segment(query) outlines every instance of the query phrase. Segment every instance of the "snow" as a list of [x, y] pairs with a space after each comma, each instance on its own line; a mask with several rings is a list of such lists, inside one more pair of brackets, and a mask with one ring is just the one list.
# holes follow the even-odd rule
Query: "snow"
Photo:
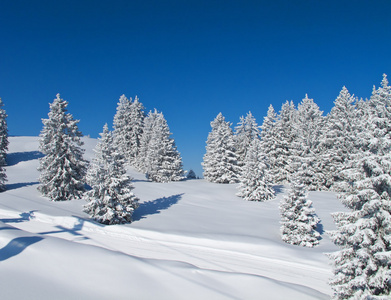
[[[281, 239], [280, 229], [279, 203], [289, 187], [275, 186], [276, 198], [266, 202], [248, 202], [236, 196], [237, 184], [216, 184], [200, 180], [165, 183], [148, 182], [144, 175], [129, 169], [128, 173], [133, 177], [134, 193], [140, 200], [140, 206], [134, 213], [134, 222], [126, 225], [102, 225], [93, 221], [82, 210], [85, 200], [53, 202], [44, 197], [37, 191], [38, 165], [38, 137], [10, 137], [7, 173], [7, 191], [0, 194], [0, 293], [2, 299], [218, 299], [329, 299], [333, 292], [327, 283], [332, 274], [331, 267], [325, 253], [337, 250], [324, 231], [335, 229], [330, 213], [338, 211], [346, 211], [333, 192], [310, 192], [309, 197], [321, 222], [321, 238], [319, 246], [307, 248], [285, 244]], [[86, 159], [91, 160], [97, 140], [83, 137]]]

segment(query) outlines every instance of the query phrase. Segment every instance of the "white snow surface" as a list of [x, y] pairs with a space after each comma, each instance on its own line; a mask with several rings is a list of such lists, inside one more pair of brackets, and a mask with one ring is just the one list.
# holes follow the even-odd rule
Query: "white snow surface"
[[[335, 229], [330, 213], [346, 210], [334, 194], [329, 192], [311, 192], [309, 197], [321, 221], [321, 244], [314, 248], [305, 248], [286, 244], [281, 241], [278, 204], [289, 187], [276, 186], [276, 199], [266, 202], [247, 202], [236, 196], [237, 184], [215, 184], [200, 180], [191, 180], [169, 183], [156, 183], [147, 181], [144, 175], [129, 169], [129, 174], [133, 177], [134, 191], [141, 203], [134, 215], [134, 222], [126, 225], [102, 225], [91, 220], [82, 210], [85, 200], [54, 202], [44, 197], [37, 191], [38, 165], [38, 137], [10, 137], [7, 172], [7, 191], [0, 193], [0, 299], [222, 299], [329, 299], [332, 293], [327, 283], [332, 274], [330, 265], [325, 253], [337, 250], [324, 231]], [[97, 139], [84, 138], [86, 152], [84, 157], [90, 161]]]

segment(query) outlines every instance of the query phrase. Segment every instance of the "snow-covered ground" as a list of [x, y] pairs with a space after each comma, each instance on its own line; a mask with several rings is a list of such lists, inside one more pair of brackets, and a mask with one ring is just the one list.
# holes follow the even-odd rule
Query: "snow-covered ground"
[[[310, 198], [321, 221], [319, 229], [322, 234], [320, 245], [311, 249], [288, 245], [281, 241], [279, 229], [279, 202], [288, 187], [276, 186], [277, 198], [268, 202], [247, 202], [236, 196], [236, 185], [222, 185], [209, 183], [203, 180], [192, 180], [165, 184], [148, 182], [142, 174], [129, 170], [134, 180], [134, 192], [140, 199], [140, 208], [135, 212], [133, 224], [104, 226], [90, 220], [89, 216], [81, 211], [85, 200], [53, 202], [41, 196], [37, 190], [38, 166], [38, 137], [10, 137], [7, 172], [8, 180], [7, 191], [0, 194], [0, 299], [9, 299], [301, 299], [329, 299], [332, 292], [327, 283], [332, 271], [325, 253], [337, 250], [324, 231], [335, 228], [330, 213], [345, 210], [333, 192], [311, 192]], [[84, 138], [86, 151], [85, 158], [91, 159], [96, 140]]]

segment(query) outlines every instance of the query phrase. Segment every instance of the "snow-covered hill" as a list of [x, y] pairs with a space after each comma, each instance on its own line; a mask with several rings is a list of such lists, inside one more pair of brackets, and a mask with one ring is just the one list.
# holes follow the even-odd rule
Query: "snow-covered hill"
[[[323, 231], [335, 229], [330, 213], [345, 210], [334, 193], [322, 192], [309, 193], [321, 222], [319, 229], [322, 234], [320, 245], [312, 249], [288, 245], [280, 240], [278, 203], [286, 192], [286, 186], [276, 186], [277, 198], [265, 203], [247, 202], [236, 196], [236, 185], [222, 185], [209, 183], [203, 180], [193, 180], [164, 184], [148, 182], [142, 174], [129, 170], [134, 180], [134, 192], [141, 200], [140, 208], [135, 212], [133, 224], [104, 226], [90, 220], [89, 216], [82, 212], [83, 200], [52, 202], [42, 197], [37, 190], [38, 144], [38, 137], [10, 137], [7, 173], [8, 178], [7, 191], [0, 194], [0, 299], [328, 299], [332, 293], [327, 283], [332, 271], [325, 253], [337, 250]], [[91, 159], [96, 140], [85, 138], [86, 158]]]

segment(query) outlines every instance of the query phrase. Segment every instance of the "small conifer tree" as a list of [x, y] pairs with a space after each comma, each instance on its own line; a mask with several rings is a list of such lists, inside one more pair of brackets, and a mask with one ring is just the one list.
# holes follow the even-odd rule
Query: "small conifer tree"
[[95, 156], [88, 169], [87, 176], [87, 182], [93, 188], [85, 194], [88, 202], [84, 207], [84, 211], [90, 215], [95, 220], [106, 225], [128, 223], [132, 222], [132, 215], [134, 211], [138, 206], [138, 200], [135, 195], [131, 192], [133, 188], [130, 177], [126, 173], [123, 163], [123, 157], [113, 143], [113, 134], [109, 132], [107, 124], [103, 127], [103, 132], [95, 149]]
[[240, 167], [238, 166], [238, 162], [233, 135], [230, 123], [225, 121], [224, 117], [220, 112], [215, 119], [211, 123], [212, 130], [208, 136], [206, 148], [206, 153], [204, 156], [202, 165], [204, 170], [204, 178], [208, 181], [218, 183], [234, 183], [238, 182], [240, 171]]
[[316, 215], [311, 201], [307, 199], [307, 188], [301, 181], [301, 174], [304, 170], [300, 170], [298, 173], [293, 175], [291, 181], [291, 189], [288, 195], [284, 197], [280, 204], [281, 224], [281, 232], [283, 241], [289, 244], [307, 247], [313, 247], [319, 244], [319, 240], [320, 234], [316, 230], [319, 219]]
[[274, 191], [271, 184], [268, 172], [268, 167], [266, 163], [266, 159], [264, 153], [262, 152], [261, 145], [259, 138], [257, 138], [252, 141], [248, 150], [244, 161], [244, 165], [240, 177], [239, 191], [237, 195], [241, 197], [245, 200], [252, 201], [266, 201], [274, 198]]

